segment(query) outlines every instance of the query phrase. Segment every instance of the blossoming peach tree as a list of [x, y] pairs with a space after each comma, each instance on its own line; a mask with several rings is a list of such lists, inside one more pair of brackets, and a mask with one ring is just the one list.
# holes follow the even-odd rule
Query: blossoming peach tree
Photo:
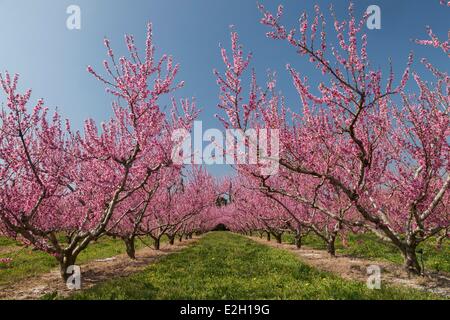
[[[285, 106], [284, 98], [275, 90], [275, 80], [271, 77], [264, 88], [257, 86], [254, 71], [250, 77], [249, 100], [244, 102], [243, 77], [250, 64], [250, 56], [245, 56], [236, 33], [232, 32], [232, 57], [222, 48], [225, 70], [223, 74], [215, 70], [220, 91], [220, 108], [225, 110], [226, 118], [218, 116], [225, 126], [245, 130], [249, 126], [280, 129], [279, 175], [262, 176], [257, 167], [242, 165], [236, 166], [239, 172], [255, 179], [254, 185], [264, 194], [283, 207], [292, 218], [301, 224], [308, 220], [295, 214], [291, 201], [302, 205], [303, 210], [316, 212], [334, 222], [337, 230], [344, 226], [370, 229], [383, 238], [392, 242], [404, 256], [406, 269], [415, 273], [422, 272], [416, 254], [417, 245], [449, 227], [449, 189], [450, 182], [449, 167], [449, 77], [424, 60], [425, 65], [438, 79], [437, 84], [427, 83], [418, 73], [412, 73], [418, 90], [408, 93], [406, 86], [411, 74], [412, 53], [398, 84], [394, 85], [393, 68], [385, 79], [381, 72], [370, 64], [367, 49], [367, 35], [362, 32], [366, 16], [357, 21], [350, 4], [348, 21], [339, 21], [331, 9], [337, 44], [330, 42], [326, 31], [326, 20], [319, 7], [315, 5], [315, 14], [310, 18], [305, 11], [299, 19], [299, 29], [289, 29], [282, 24], [283, 7], [279, 6], [275, 15], [260, 6], [262, 24], [269, 27], [268, 37], [288, 43], [301, 58], [315, 66], [322, 79], [313, 91], [307, 79], [291, 65], [285, 66], [300, 97], [301, 107], [290, 109]], [[434, 45], [446, 49], [448, 45], [440, 42]], [[400, 106], [395, 102], [394, 95], [401, 98]], [[433, 43], [437, 41], [430, 30]]]
[[113, 104], [113, 117], [99, 127], [92, 119], [86, 120], [83, 132], [73, 131], [68, 120], [64, 125], [58, 112], [51, 119], [41, 99], [31, 109], [28, 105], [32, 91], [20, 94], [17, 89], [18, 76], [11, 77], [8, 72], [0, 77], [0, 81], [7, 102], [0, 112], [0, 229], [3, 234], [55, 256], [59, 263], [63, 279], [67, 278], [67, 267], [75, 264], [77, 256], [93, 241], [104, 235], [123, 221], [130, 219], [135, 223], [127, 230], [132, 236], [141, 221], [140, 214], [145, 211], [162, 175], [161, 171], [173, 166], [171, 162], [171, 131], [175, 125], [189, 126], [197, 114], [194, 104], [184, 101], [182, 111], [166, 115], [158, 103], [161, 98], [184, 84], [174, 82], [179, 68], [168, 55], [156, 60], [151, 25], [148, 25], [145, 56], [140, 58], [132, 36], [125, 36], [130, 57], [116, 58], [107, 39], [105, 43], [110, 61], [104, 61], [106, 76], [102, 76], [88, 66], [88, 71], [104, 84], [109, 92], [118, 99]]

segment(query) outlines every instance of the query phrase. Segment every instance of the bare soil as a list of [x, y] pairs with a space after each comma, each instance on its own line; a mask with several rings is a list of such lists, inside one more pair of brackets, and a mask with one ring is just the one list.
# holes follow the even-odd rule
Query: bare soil
[[[159, 251], [147, 247], [143, 249], [136, 251], [136, 260], [132, 260], [125, 254], [105, 259], [96, 260], [80, 265], [82, 277], [81, 282], [82, 290], [87, 289], [101, 282], [114, 278], [125, 277], [145, 269], [148, 265], [157, 261], [162, 257], [180, 251], [198, 240], [198, 238], [194, 238], [182, 242], [178, 242], [172, 246], [168, 244], [162, 244]], [[23, 280], [8, 286], [0, 287], [0, 299], [7, 300], [30, 300], [39, 299], [45, 295], [57, 293], [61, 297], [66, 297], [74, 292], [68, 289], [66, 285], [62, 280], [58, 268], [50, 272], [39, 275], [35, 277]]]
[[331, 257], [325, 250], [317, 250], [306, 247], [298, 249], [293, 245], [283, 243], [279, 244], [274, 241], [268, 242], [267, 240], [256, 237], [251, 237], [251, 239], [259, 243], [273, 247], [287, 250], [295, 254], [302, 261], [320, 270], [327, 271], [338, 275], [345, 279], [361, 281], [366, 282], [369, 276], [367, 272], [367, 268], [372, 265], [376, 265], [380, 267], [381, 271], [382, 284], [407, 287], [430, 292], [448, 297], [450, 297], [450, 275], [443, 272], [428, 272], [423, 276], [418, 276], [412, 275], [405, 271], [401, 265], [383, 261], [375, 261], [341, 255], [337, 255], [337, 257]]
[[9, 254], [20, 251], [23, 248], [17, 247], [7, 246], [5, 247], [0, 247], [0, 254]]

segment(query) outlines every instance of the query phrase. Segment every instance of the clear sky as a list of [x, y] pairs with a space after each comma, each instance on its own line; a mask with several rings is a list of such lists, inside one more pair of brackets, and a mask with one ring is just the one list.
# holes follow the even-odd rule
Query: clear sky
[[[135, 35], [138, 48], [143, 49], [147, 20], [154, 24], [154, 38], [159, 54], [170, 53], [181, 66], [179, 80], [186, 80], [186, 85], [176, 96], [195, 97], [199, 106], [204, 110], [201, 116], [205, 128], [222, 126], [212, 117], [217, 112], [218, 90], [211, 69], [222, 67], [219, 50], [219, 43], [229, 47], [229, 26], [234, 25], [246, 49], [254, 53], [253, 65], [263, 82], [267, 68], [278, 72], [278, 87], [286, 95], [289, 106], [294, 109], [300, 103], [290, 79], [285, 70], [286, 63], [290, 63], [314, 81], [317, 74], [303, 58], [299, 58], [286, 44], [265, 38], [266, 27], [259, 24], [260, 15], [254, 0], [134, 0], [123, 1], [97, 0], [0, 0], [0, 70], [21, 74], [21, 88], [33, 88], [33, 98], [44, 98], [48, 106], [58, 108], [63, 115], [71, 120], [74, 127], [81, 127], [84, 119], [91, 117], [99, 121], [107, 120], [110, 114], [110, 97], [104, 91], [100, 83], [86, 72], [86, 66], [91, 65], [99, 71], [106, 55], [102, 39], [107, 36], [118, 54], [124, 53], [123, 35], [127, 33]], [[369, 38], [369, 56], [373, 65], [385, 69], [389, 58], [393, 60], [395, 70], [401, 72], [405, 65], [409, 51], [413, 50], [416, 57], [415, 68], [422, 70], [418, 60], [422, 57], [426, 57], [441, 69], [449, 71], [448, 59], [441, 50], [421, 47], [412, 43], [410, 39], [427, 38], [425, 26], [429, 24], [441, 39], [445, 39], [449, 28], [450, 8], [439, 5], [439, 0], [355, 0], [356, 12], [360, 14], [372, 3], [381, 7], [381, 30], [367, 30]], [[305, 9], [311, 13], [315, 2], [327, 13], [329, 4], [333, 3], [340, 19], [346, 14], [348, 0], [321, 1], [289, 0], [268, 1], [260, 0], [268, 9], [275, 10], [279, 2], [285, 6], [285, 21], [288, 26], [295, 26], [300, 13]], [[81, 7], [81, 30], [70, 30], [66, 29], [67, 7], [72, 4]], [[230, 169], [224, 166], [217, 166], [209, 169], [218, 176], [229, 173]]]

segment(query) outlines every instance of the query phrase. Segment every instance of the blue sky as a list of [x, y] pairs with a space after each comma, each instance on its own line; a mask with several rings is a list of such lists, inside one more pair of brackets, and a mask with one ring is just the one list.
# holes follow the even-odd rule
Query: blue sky
[[[71, 119], [74, 127], [81, 127], [84, 119], [91, 117], [99, 121], [109, 119], [111, 97], [105, 93], [100, 83], [86, 72], [86, 66], [91, 65], [100, 71], [102, 62], [106, 57], [102, 39], [107, 36], [118, 54], [124, 53], [123, 35], [127, 33], [135, 35], [138, 47], [143, 49], [147, 20], [154, 24], [154, 38], [159, 54], [170, 53], [181, 66], [179, 80], [186, 80], [186, 86], [177, 93], [177, 97], [195, 97], [199, 106], [204, 110], [201, 116], [204, 128], [222, 126], [212, 117], [216, 111], [218, 89], [211, 69], [222, 67], [219, 50], [219, 43], [229, 47], [229, 26], [234, 25], [246, 49], [254, 53], [253, 64], [262, 82], [268, 68], [278, 72], [278, 87], [286, 95], [289, 106], [294, 109], [300, 102], [285, 69], [286, 63], [290, 63], [313, 81], [318, 79], [317, 74], [305, 60], [297, 56], [286, 44], [265, 38], [266, 28], [259, 24], [260, 15], [254, 0], [139, 0], [119, 1], [97, 0], [26, 0], [0, 0], [0, 70], [21, 74], [21, 88], [33, 88], [33, 98], [44, 98], [48, 106], [57, 107], [65, 117]], [[448, 59], [441, 50], [426, 48], [413, 44], [410, 39], [426, 38], [425, 26], [429, 24], [442, 40], [447, 37], [450, 9], [440, 5], [438, 0], [356, 0], [355, 4], [357, 13], [362, 13], [371, 3], [380, 6], [382, 15], [382, 30], [367, 30], [369, 38], [369, 55], [373, 65], [385, 69], [388, 58], [392, 58], [395, 70], [401, 72], [405, 65], [409, 51], [413, 50], [416, 57], [415, 67], [422, 72], [418, 59], [425, 56], [441, 69], [449, 71]], [[285, 20], [287, 26], [295, 26], [297, 18], [304, 9], [311, 12], [316, 2], [327, 12], [329, 4], [333, 3], [340, 18], [345, 16], [349, 1], [315, 1], [295, 0], [261, 1], [266, 7], [274, 10], [280, 2], [285, 6]], [[67, 30], [66, 25], [66, 8], [73, 4], [81, 7], [81, 30]], [[230, 169], [224, 166], [215, 166], [209, 170], [219, 176], [230, 173]]]

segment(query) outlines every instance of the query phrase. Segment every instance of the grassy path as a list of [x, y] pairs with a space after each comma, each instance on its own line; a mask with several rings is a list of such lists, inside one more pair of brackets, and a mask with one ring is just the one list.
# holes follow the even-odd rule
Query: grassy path
[[320, 271], [303, 263], [293, 253], [259, 244], [242, 236], [223, 232], [215, 232], [206, 235], [198, 243], [183, 250], [165, 257], [160, 261], [147, 267], [144, 271], [125, 278], [108, 281], [74, 295], [73, 299], [420, 299], [437, 298], [430, 294], [410, 289], [384, 287], [380, 290], [368, 290], [364, 283], [343, 279], [329, 273]]

